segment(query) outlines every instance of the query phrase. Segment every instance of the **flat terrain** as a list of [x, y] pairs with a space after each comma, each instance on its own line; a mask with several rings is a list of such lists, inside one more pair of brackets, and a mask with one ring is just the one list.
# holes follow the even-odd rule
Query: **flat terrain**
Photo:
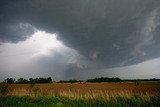
[[[9, 84], [8, 86], [9, 94], [19, 96], [31, 95], [36, 94], [46, 95], [57, 94], [69, 96], [90, 95], [92, 95], [97, 96], [95, 95], [102, 96], [114, 96], [118, 95], [123, 96], [129, 96], [135, 94], [141, 94], [153, 96], [160, 92], [160, 82], [140, 82], [137, 84], [136, 84], [133, 82], [124, 82], [122, 83], [72, 83], [74, 84], [68, 83], [57, 83], [39, 84], [33, 84], [35, 85], [27, 84]], [[0, 84], [3, 85], [5, 84]]]
[[[1, 89], [0, 102], [0, 107], [7, 107], [5, 106], [14, 107], [47, 107], [100, 107], [114, 107], [138, 107], [159, 107], [160, 103], [160, 82], [125, 82], [121, 83], [72, 83], [74, 84], [68, 83], [61, 83], [39, 84], [0, 84]], [[7, 87], [8, 88], [3, 88], [3, 87]]]

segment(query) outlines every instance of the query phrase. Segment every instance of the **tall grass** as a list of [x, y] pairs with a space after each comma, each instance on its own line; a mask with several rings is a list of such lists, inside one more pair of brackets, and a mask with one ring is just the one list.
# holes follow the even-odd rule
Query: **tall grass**
[[[134, 85], [134, 83], [120, 84], [110, 84], [106, 83], [108, 84], [36, 84], [26, 85], [20, 84], [14, 85], [10, 85], [5, 88], [1, 88], [3, 94], [0, 94], [0, 107], [12, 106], [15, 107], [67, 107], [138, 107], [158, 107], [160, 104], [160, 98], [159, 83], [153, 83], [145, 84], [147, 83], [142, 83], [138, 85]], [[5, 85], [1, 85], [1, 87], [5, 87]]]
[[22, 97], [14, 96], [1, 96], [0, 99], [0, 106], [5, 106], [22, 107], [22, 106], [25, 107], [152, 107], [158, 107], [160, 104], [160, 98], [155, 96], [148, 99], [147, 100], [139, 96], [123, 97], [113, 97], [109, 99], [105, 99], [101, 97], [86, 99], [78, 98], [74, 99], [67, 97], [59, 95], [54, 96], [54, 95], [50, 96], [38, 96], [34, 97], [28, 96], [20, 96]]
[[9, 93], [8, 86], [9, 85], [3, 84], [5, 85], [0, 85], [0, 96], [4, 95], [2, 96], [4, 96], [8, 94]]

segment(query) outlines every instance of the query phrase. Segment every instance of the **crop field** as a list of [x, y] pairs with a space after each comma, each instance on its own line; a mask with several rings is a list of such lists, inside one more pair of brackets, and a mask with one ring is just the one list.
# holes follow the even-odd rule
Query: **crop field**
[[10, 95], [21, 96], [30, 95], [39, 94], [46, 95], [57, 94], [69, 96], [74, 95], [74, 97], [78, 97], [82, 95], [98, 95], [106, 97], [111, 96], [116, 96], [114, 95], [126, 96], [135, 94], [150, 95], [156, 95], [159, 90], [160, 92], [160, 82], [144, 82], [140, 83], [137, 85], [134, 83], [132, 82], [128, 83], [130, 82], [126, 83], [72, 83], [74, 84], [68, 83], [53, 83], [35, 84], [9, 84], [8, 87], [9, 93]]
[[[53, 104], [59, 104], [56, 106], [67, 106], [65, 105], [72, 106], [102, 106], [106, 106], [107, 104], [111, 104], [107, 106], [130, 106], [131, 103], [131, 106], [158, 106], [160, 103], [160, 82], [139, 82], [138, 84], [134, 82], [125, 82], [121, 83], [72, 83], [74, 84], [68, 83], [54, 83], [34, 84], [1, 84], [0, 87], [5, 87], [6, 86], [7, 88], [2, 90], [2, 88], [1, 89], [1, 104], [15, 106], [15, 105], [20, 106], [15, 103], [11, 102], [19, 99], [21, 103], [22, 102], [23, 102], [20, 98], [27, 99], [24, 101], [30, 101], [31, 100], [31, 105], [34, 104], [32, 100], [36, 99], [36, 103], [42, 100], [37, 100], [40, 99], [45, 99], [45, 101], [39, 104], [50, 101], [48, 102], [51, 102], [46, 104], [51, 104], [53, 107]], [[9, 101], [7, 100], [10, 99], [15, 99], [13, 100]], [[6, 93], [2, 93], [2, 91], [6, 91]], [[56, 99], [56, 101], [52, 101], [52, 99]], [[78, 104], [80, 105], [74, 105], [74, 103]], [[4, 101], [8, 101], [7, 103]], [[113, 103], [116, 102], [118, 103]]]

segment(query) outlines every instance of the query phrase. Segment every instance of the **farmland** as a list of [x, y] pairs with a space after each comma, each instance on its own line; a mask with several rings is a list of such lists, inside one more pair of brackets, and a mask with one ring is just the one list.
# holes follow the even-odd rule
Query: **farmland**
[[[57, 104], [60, 106], [90, 106], [90, 104], [93, 106], [103, 106], [109, 104], [117, 106], [119, 105], [128, 106], [128, 105], [135, 106], [158, 106], [160, 101], [160, 82], [156, 82], [156, 81], [152, 82], [151, 81], [147, 82], [141, 82], [137, 84], [133, 82], [113, 83], [72, 83], [74, 84], [68, 83], [54, 83], [34, 84], [11, 84], [5, 85], [7, 84], [1, 84], [1, 87], [7, 86], [7, 91], [6, 95], [1, 95], [1, 101], [0, 103], [6, 105], [11, 105], [15, 106], [16, 103], [11, 102], [17, 100], [21, 103], [27, 103], [32, 102], [31, 104], [35, 104], [38, 102], [45, 103], [52, 105]], [[40, 99], [44, 99], [44, 102], [40, 102], [42, 101]], [[81, 105], [74, 105], [75, 103]], [[33, 100], [36, 102], [36, 103], [33, 103]], [[15, 99], [13, 100], [8, 100], [10, 99]], [[9, 102], [4, 102], [7, 101]], [[29, 102], [24, 102], [27, 101]], [[113, 103], [116, 102], [118, 103]]]

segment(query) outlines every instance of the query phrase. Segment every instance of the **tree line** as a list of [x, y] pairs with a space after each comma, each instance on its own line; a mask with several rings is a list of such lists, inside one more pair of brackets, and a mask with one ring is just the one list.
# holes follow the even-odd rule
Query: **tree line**
[[[106, 77], [101, 77], [99, 78], [89, 79], [85, 81], [83, 80], [61, 80], [56, 82], [59, 83], [75, 83], [80, 82], [78, 83], [88, 82], [92, 83], [97, 82], [114, 82], [116, 83], [121, 82], [125, 82], [132, 81], [130, 82], [141, 81], [160, 81], [160, 79], [153, 78], [151, 79], [121, 79], [117, 77], [110, 78]], [[41, 77], [39, 78], [29, 78], [28, 80], [23, 78], [20, 78], [16, 80], [15, 78], [8, 78], [3, 81], [3, 83], [14, 84], [25, 84], [32, 83], [30, 84], [35, 83], [53, 83], [53, 81], [51, 77], [45, 78]]]
[[14, 78], [8, 78], [3, 81], [3, 83], [14, 84], [14, 83], [17, 84], [15, 83], [19, 84], [23, 84], [34, 83], [52, 83], [53, 82], [51, 77], [46, 78], [42, 77], [38, 78], [29, 78], [29, 80], [22, 78], [17, 79], [17, 80]]
[[105, 77], [101, 77], [99, 78], [89, 79], [85, 82], [115, 82], [115, 83], [123, 81], [119, 78], [117, 77], [113, 78], [115, 77], [111, 78]]

